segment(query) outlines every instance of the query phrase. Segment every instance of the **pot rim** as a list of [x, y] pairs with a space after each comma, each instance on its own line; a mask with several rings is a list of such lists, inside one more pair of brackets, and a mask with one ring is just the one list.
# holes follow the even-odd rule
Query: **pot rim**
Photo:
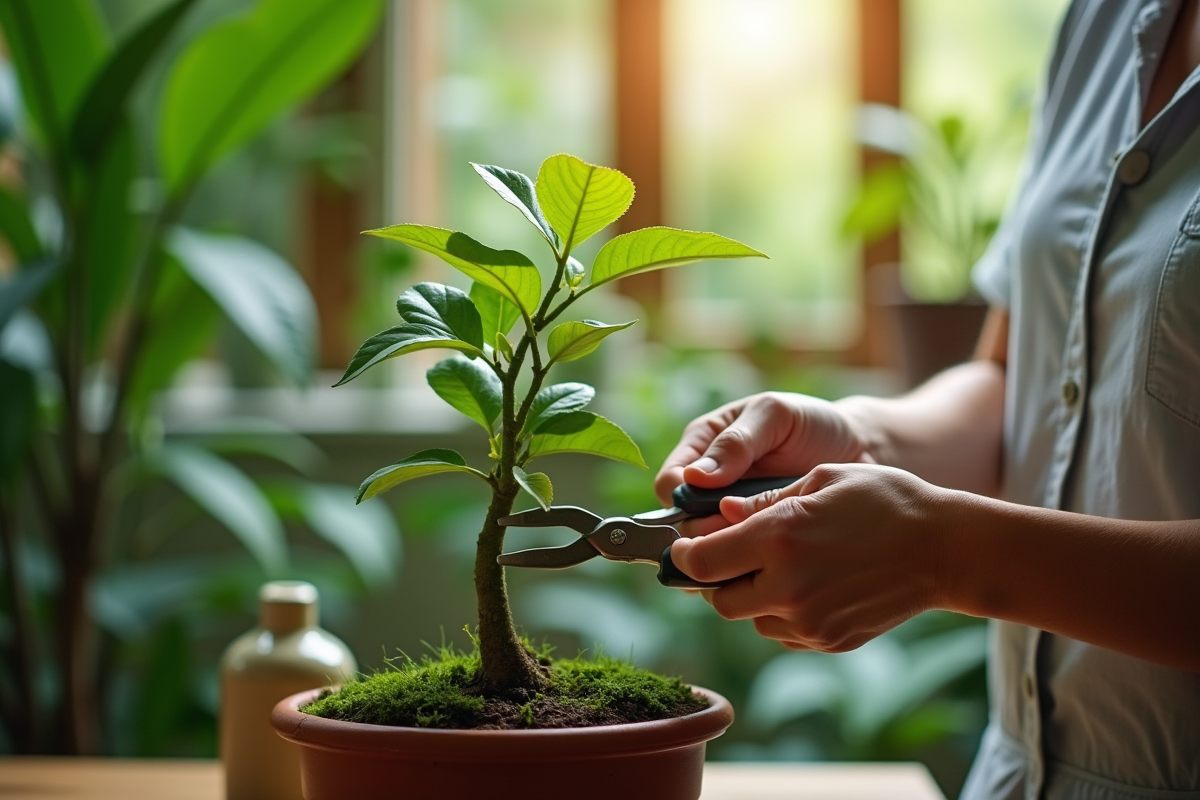
[[312, 701], [322, 689], [307, 690], [282, 699], [273, 710], [270, 720], [279, 736], [302, 746], [337, 752], [367, 754], [389, 754], [408, 759], [431, 757], [455, 761], [504, 760], [536, 752], [538, 759], [606, 757], [671, 750], [694, 745], [716, 738], [733, 722], [733, 707], [721, 694], [692, 685], [694, 691], [709, 700], [710, 707], [686, 716], [653, 721], [575, 728], [520, 730], [476, 730], [416, 728], [369, 724], [327, 719], [300, 712], [299, 707]]

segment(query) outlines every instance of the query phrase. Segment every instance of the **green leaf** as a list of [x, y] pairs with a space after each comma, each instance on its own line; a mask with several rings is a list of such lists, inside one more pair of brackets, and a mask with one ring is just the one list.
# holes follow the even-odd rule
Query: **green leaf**
[[601, 248], [593, 262], [591, 284], [598, 285], [618, 278], [649, 271], [682, 265], [702, 260], [753, 257], [768, 258], [764, 254], [734, 240], [711, 233], [696, 232], [664, 227], [650, 227], [614, 237]]
[[432, 389], [446, 402], [461, 413], [483, 426], [490, 434], [494, 422], [502, 410], [502, 383], [493, 370], [481, 359], [470, 360], [459, 358], [450, 358], [440, 362], [427, 371], [427, 380]]
[[496, 337], [495, 350], [506, 360], [511, 363], [514, 357], [514, 352], [510, 341], [504, 334], [497, 333]]
[[0, 25], [3, 29], [5, 42], [17, 69], [24, 104], [36, 126], [54, 149], [65, 150], [68, 143], [69, 127], [84, 93], [105, 56], [108, 46], [104, 25], [92, 0], [0, 0]]
[[896, 229], [900, 223], [902, 214], [912, 198], [908, 170], [901, 163], [885, 163], [872, 170], [864, 178], [858, 195], [842, 221], [842, 233], [849, 236], [861, 236], [864, 241], [872, 242]]
[[560, 251], [569, 253], [597, 232], [623, 215], [633, 201], [634, 184], [620, 171], [589, 164], [573, 156], [561, 154], [546, 159], [540, 167], [536, 183], [536, 195], [544, 214], [564, 243]]
[[0, 331], [2, 331], [9, 321], [23, 308], [35, 299], [56, 274], [60, 266], [59, 262], [44, 261], [24, 268], [11, 277], [0, 283]]
[[537, 431], [541, 425], [558, 416], [584, 409], [594, 397], [595, 389], [587, 384], [571, 382], [554, 385], [541, 389], [535, 397], [520, 436], [524, 437], [529, 433]]
[[553, 488], [549, 478], [545, 473], [527, 473], [518, 466], [514, 466], [512, 472], [517, 482], [527, 493], [531, 495], [544, 510], [548, 510], [553, 498]]
[[616, 424], [594, 413], [583, 411], [576, 411], [571, 413], [560, 415], [542, 424], [531, 439], [529, 453], [530, 459], [551, 454], [573, 452], [597, 455], [647, 468], [639, 449], [629, 436]]
[[228, 462], [198, 448], [185, 445], [173, 444], [162, 448], [152, 460], [151, 466], [177, 486], [205, 511], [234, 534], [269, 575], [279, 574], [287, 566], [287, 550], [282, 522], [255, 483], [243, 472]]
[[119, 44], [91, 82], [74, 118], [70, 134], [72, 150], [86, 161], [93, 161], [98, 157], [124, 120], [126, 104], [133, 88], [163, 44], [196, 0], [175, 0], [153, 14]]
[[564, 276], [563, 283], [564, 287], [574, 291], [581, 284], [584, 277], [585, 269], [581, 262], [573, 257], [568, 257], [564, 267]]
[[482, 351], [473, 345], [453, 338], [440, 330], [426, 326], [405, 323], [374, 335], [363, 343], [353, 357], [344, 374], [334, 386], [339, 386], [357, 377], [374, 365], [388, 359], [425, 349], [442, 348], [457, 350], [473, 358], [483, 355]]
[[440, 330], [448, 336], [470, 344], [481, 350], [484, 342], [480, 314], [467, 294], [456, 288], [425, 281], [410, 288], [401, 294], [396, 303], [397, 311], [406, 322]]
[[316, 307], [306, 283], [290, 265], [274, 252], [244, 237], [209, 234], [178, 228], [169, 238], [169, 247], [187, 272], [213, 299], [229, 318], [288, 379], [298, 386], [306, 385], [310, 374], [316, 330]]
[[465, 472], [486, 480], [486, 476], [481, 472], [469, 467], [461, 455], [454, 450], [444, 449], [430, 449], [419, 452], [375, 472], [364, 481], [358, 489], [357, 502], [362, 502], [401, 483], [424, 476], [450, 472]]
[[479, 312], [481, 318], [484, 342], [495, 342], [496, 333], [507, 334], [521, 316], [520, 310], [504, 296], [486, 285], [477, 281], [472, 283], [470, 297]]
[[519, 210], [536, 228], [557, 253], [560, 244], [558, 236], [545, 217], [538, 203], [535, 186], [532, 180], [522, 173], [491, 165], [483, 165], [471, 162], [472, 167], [501, 198]]
[[8, 243], [19, 264], [36, 260], [41, 253], [42, 247], [29, 215], [25, 202], [8, 188], [0, 184], [0, 233]]
[[250, 13], [217, 23], [193, 40], [175, 62], [164, 90], [158, 150], [161, 167], [170, 195], [179, 197], [213, 164], [261, 131], [280, 113], [312, 95], [347, 67], [371, 37], [383, 6], [378, 0], [261, 0]]
[[287, 486], [292, 503], [310, 529], [342, 552], [369, 588], [382, 587], [394, 579], [402, 554], [400, 533], [389, 507], [381, 501], [355, 504], [353, 490], [342, 486], [306, 483]]
[[516, 304], [528, 314], [532, 314], [541, 300], [541, 279], [537, 269], [529, 259], [519, 252], [508, 250], [498, 251], [485, 246], [465, 234], [430, 226], [402, 224], [364, 232], [369, 235], [396, 240], [438, 256], [473, 280], [488, 286]]
[[7, 482], [10, 477], [16, 473], [36, 424], [37, 401], [34, 374], [0, 359], [0, 384], [5, 388], [0, 393], [0, 484]]
[[556, 327], [548, 338], [549, 363], [574, 360], [593, 352], [607, 336], [636, 324], [636, 320], [621, 324], [610, 325], [592, 320], [564, 322]]
[[98, 160], [88, 172], [89, 185], [87, 190], [90, 201], [84, 210], [88, 232], [86, 260], [88, 337], [92, 354], [101, 354], [108, 343], [106, 336], [115, 311], [129, 286], [134, 261], [140, 220], [130, 209], [130, 189], [138, 170], [137, 148], [132, 126], [127, 116], [123, 117]]

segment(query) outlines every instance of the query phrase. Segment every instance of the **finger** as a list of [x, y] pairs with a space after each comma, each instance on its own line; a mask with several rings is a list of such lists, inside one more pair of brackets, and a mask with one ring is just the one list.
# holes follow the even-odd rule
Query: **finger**
[[787, 486], [771, 490], [745, 498], [733, 497], [726, 497], [721, 500], [720, 507], [722, 517], [732, 524], [743, 522], [757, 512], [771, 507], [786, 497], [799, 496], [804, 493], [805, 477]]
[[681, 538], [672, 543], [671, 558], [677, 567], [691, 577], [702, 582], [716, 582], [736, 578], [762, 568], [759, 555], [754, 545], [756, 537], [754, 530], [742, 524], [728, 527], [698, 538]]
[[720, 514], [707, 517], [698, 518], [687, 520], [675, 526], [682, 537], [689, 538], [694, 538], [708, 535], [729, 526], [730, 522]]
[[799, 638], [791, 628], [790, 623], [784, 618], [774, 615], [765, 615], [753, 618], [753, 623], [756, 630], [762, 637], [785, 642], [799, 642]]
[[740, 415], [712, 439], [702, 456], [684, 468], [683, 477], [686, 482], [705, 488], [717, 488], [728, 485], [744, 476], [755, 462], [778, 447], [791, 431], [786, 419], [781, 418], [781, 406], [772, 402], [748, 403]]
[[684, 481], [684, 468], [701, 458], [713, 440], [735, 420], [740, 412], [741, 401], [727, 405], [694, 420], [685, 428], [679, 443], [665, 460], [655, 480], [655, 493], [664, 506], [669, 507], [672, 503], [671, 495], [674, 489]]
[[773, 614], [778, 608], [769, 604], [768, 599], [764, 597], [764, 589], [758, 573], [753, 573], [712, 591], [712, 595], [709, 602], [719, 615], [726, 619], [733, 620], [749, 619]]

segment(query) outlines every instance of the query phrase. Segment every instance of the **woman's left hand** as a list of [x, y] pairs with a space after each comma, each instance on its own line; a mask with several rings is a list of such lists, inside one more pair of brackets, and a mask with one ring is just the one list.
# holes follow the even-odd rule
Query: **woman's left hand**
[[838, 652], [851, 650], [918, 613], [942, 605], [946, 588], [946, 538], [955, 493], [927, 483], [901, 469], [865, 464], [822, 464], [791, 486], [749, 498], [726, 498], [721, 505], [722, 514], [732, 525], [705, 535], [675, 542], [671, 559], [682, 571], [703, 582], [748, 576], [722, 588], [702, 592], [717, 612], [727, 619], [753, 619], [757, 632], [790, 648]]

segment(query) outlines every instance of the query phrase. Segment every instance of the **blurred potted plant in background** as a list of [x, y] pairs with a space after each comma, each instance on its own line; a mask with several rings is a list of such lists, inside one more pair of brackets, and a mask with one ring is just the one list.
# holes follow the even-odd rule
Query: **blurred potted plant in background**
[[995, 233], [1012, 180], [1028, 120], [1028, 100], [1016, 95], [999, 123], [984, 131], [972, 130], [959, 115], [945, 115], [930, 123], [895, 107], [871, 103], [860, 108], [859, 139], [866, 147], [893, 156], [865, 174], [858, 194], [843, 220], [843, 231], [871, 243], [900, 229], [903, 238], [904, 258], [902, 265], [881, 265], [869, 279], [869, 300], [887, 307], [896, 325], [900, 374], [906, 386], [914, 386], [935, 373], [970, 357], [987, 309], [971, 288], [970, 272]]
[[[300, 437], [228, 437], [187, 443], [163, 441], [154, 401], [184, 363], [206, 349], [222, 316], [295, 386], [307, 385], [316, 323], [314, 302], [303, 280], [282, 257], [251, 239], [183, 228], [190, 199], [212, 168], [263, 131], [282, 112], [314, 95], [356, 57], [378, 25], [381, 0], [261, 0], [246, 14], [188, 26], [195, 0], [165, 1], [115, 44], [92, 0], [0, 0], [0, 22], [20, 88], [22, 116], [0, 127], [18, 138], [6, 143], [6, 158], [16, 162], [18, 179], [0, 187], [0, 229], [13, 258], [0, 272], [0, 511], [7, 650], [0, 686], [4, 726], [16, 749], [80, 753], [101, 750], [100, 653], [112, 654], [97, 632], [97, 619], [120, 620], [141, 587], [157, 605], [198, 589], [197, 578], [213, 565], [197, 560], [169, 564], [132, 559], [146, 494], [164, 478], [233, 533], [258, 564], [256, 579], [290, 572], [284, 521], [297, 518], [342, 549], [370, 581], [385, 573], [396, 544], [394, 524], [382, 508], [357, 516], [345, 506], [350, 493], [291, 479], [260, 486], [225, 456], [248, 452], [291, 463], [314, 448]], [[131, 99], [144, 86], [154, 89], [155, 122], [140, 126]], [[153, 657], [165, 659], [167, 681], [185, 645], [176, 629]], [[161, 83], [148, 79], [171, 48], [178, 52]], [[137, 713], [153, 721], [157, 710], [148, 706]]]

